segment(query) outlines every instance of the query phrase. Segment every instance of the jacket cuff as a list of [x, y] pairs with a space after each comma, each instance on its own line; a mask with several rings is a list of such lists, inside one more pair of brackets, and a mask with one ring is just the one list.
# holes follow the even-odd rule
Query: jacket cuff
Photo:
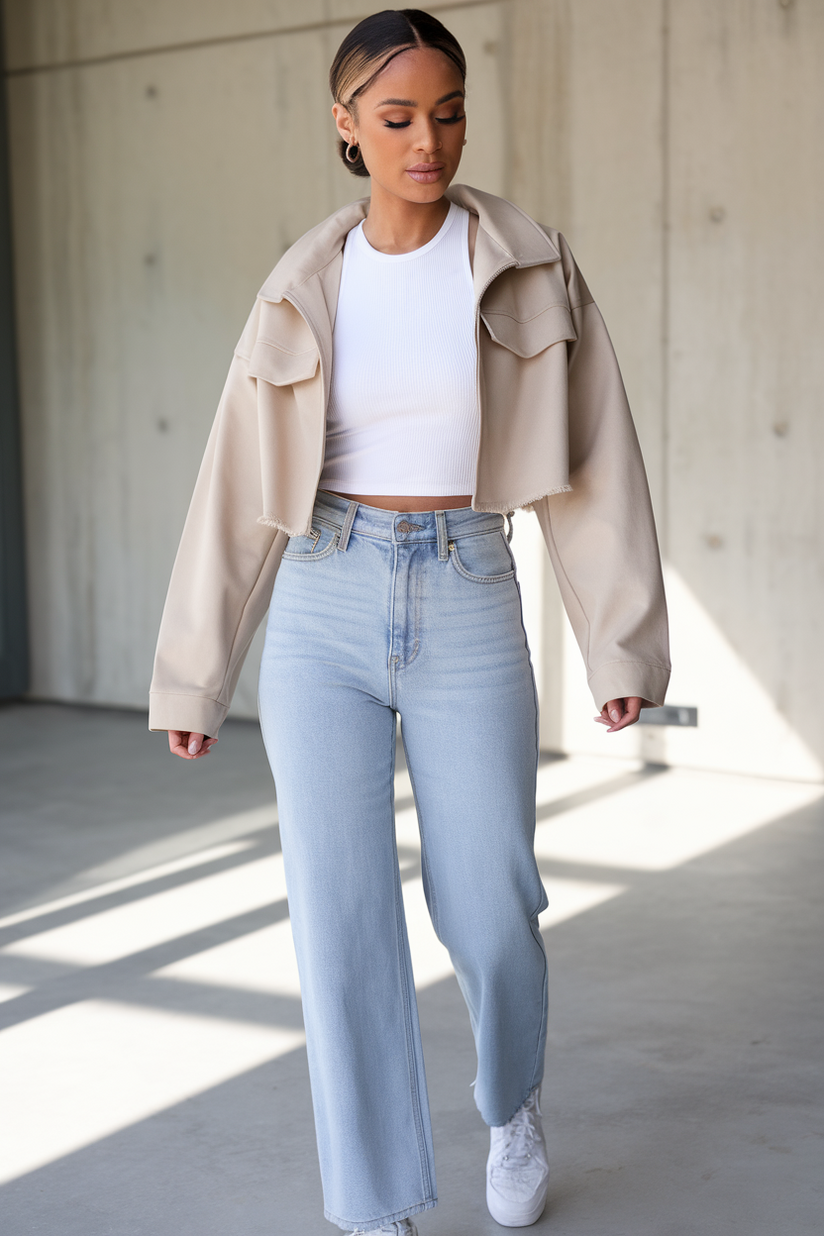
[[669, 667], [659, 664], [642, 662], [624, 661], [609, 663], [594, 671], [589, 678], [589, 686], [599, 713], [608, 701], [633, 696], [638, 697], [656, 706], [663, 705], [670, 676]]
[[175, 730], [193, 733], [202, 733], [209, 737], [215, 737], [228, 712], [228, 705], [221, 704], [211, 698], [180, 694], [150, 692], [149, 729], [159, 731]]

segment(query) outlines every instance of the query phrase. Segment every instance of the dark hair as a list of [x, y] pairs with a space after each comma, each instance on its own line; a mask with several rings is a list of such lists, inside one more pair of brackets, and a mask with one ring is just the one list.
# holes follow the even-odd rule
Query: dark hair
[[[413, 48], [431, 47], [441, 51], [451, 59], [457, 67], [464, 82], [466, 77], [466, 60], [460, 44], [438, 19], [420, 10], [383, 10], [364, 19], [349, 32], [339, 47], [330, 70], [329, 82], [334, 101], [354, 112], [357, 98], [396, 55]], [[339, 152], [348, 170], [358, 176], [369, 176], [360, 151], [355, 162], [346, 159], [347, 143], [342, 137], [339, 141]]]

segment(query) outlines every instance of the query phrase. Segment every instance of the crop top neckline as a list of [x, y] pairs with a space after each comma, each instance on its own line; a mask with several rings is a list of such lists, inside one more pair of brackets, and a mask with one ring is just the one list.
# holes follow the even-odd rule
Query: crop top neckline
[[347, 241], [355, 245], [360, 254], [364, 255], [375, 261], [386, 263], [399, 263], [419, 258], [430, 252], [447, 234], [463, 209], [451, 201], [447, 215], [440, 229], [432, 239], [424, 245], [409, 252], [398, 254], [387, 254], [374, 248], [365, 236], [363, 229], [365, 220], [361, 221], [349, 234]]

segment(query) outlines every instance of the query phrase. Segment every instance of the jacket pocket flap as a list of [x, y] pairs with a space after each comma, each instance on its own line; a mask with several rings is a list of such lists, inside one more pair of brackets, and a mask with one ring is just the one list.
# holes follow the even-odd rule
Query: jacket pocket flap
[[519, 320], [508, 314], [489, 310], [481, 310], [481, 316], [493, 340], [522, 358], [533, 357], [551, 345], [562, 340], [570, 341], [578, 339], [569, 308], [562, 304], [553, 304], [526, 321]]
[[261, 379], [275, 386], [288, 386], [314, 377], [319, 364], [319, 354], [316, 348], [297, 353], [285, 351], [276, 345], [259, 339], [253, 346], [249, 362], [249, 373], [251, 377]]

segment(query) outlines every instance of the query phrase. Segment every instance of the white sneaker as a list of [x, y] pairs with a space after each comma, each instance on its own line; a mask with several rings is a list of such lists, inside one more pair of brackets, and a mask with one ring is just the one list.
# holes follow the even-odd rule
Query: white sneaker
[[545, 1207], [549, 1176], [548, 1161], [539, 1105], [539, 1088], [535, 1087], [523, 1105], [506, 1125], [490, 1127], [491, 1145], [487, 1165], [487, 1206], [492, 1217], [503, 1226], [518, 1227], [531, 1225], [539, 1219]]
[[367, 1232], [362, 1229], [358, 1229], [350, 1233], [349, 1236], [418, 1236], [417, 1228], [410, 1218], [406, 1218], [399, 1221], [395, 1221], [377, 1229], [371, 1229]]

